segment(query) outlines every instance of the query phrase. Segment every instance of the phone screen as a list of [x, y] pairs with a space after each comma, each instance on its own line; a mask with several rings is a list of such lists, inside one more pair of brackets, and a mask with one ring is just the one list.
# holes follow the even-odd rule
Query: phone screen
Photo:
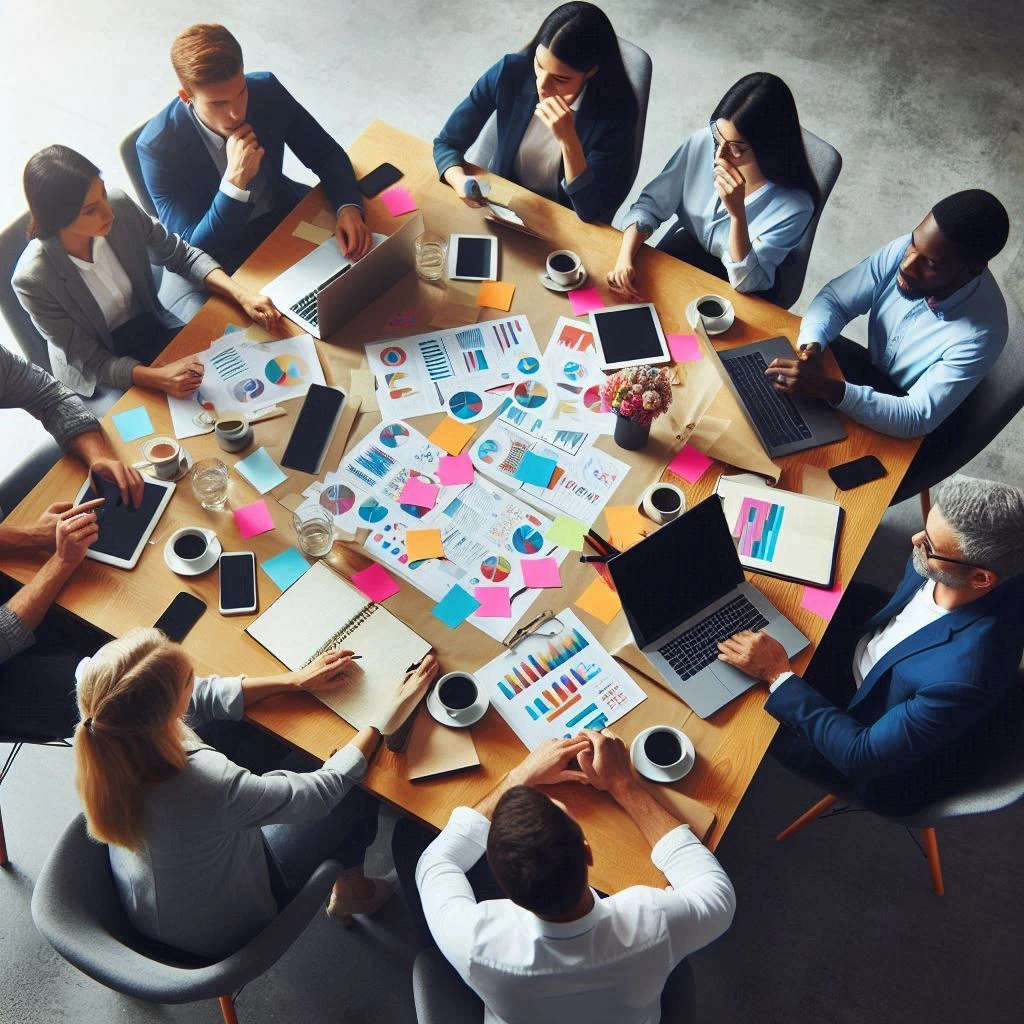
[[219, 563], [220, 605], [222, 612], [243, 611], [254, 611], [256, 606], [255, 556], [250, 552], [222, 553]]
[[180, 592], [174, 599], [155, 624], [155, 628], [159, 629], [165, 633], [168, 638], [175, 642], [181, 642], [205, 611], [207, 606], [202, 600], [192, 594], [185, 592]]
[[357, 182], [359, 189], [365, 197], [372, 198], [388, 187], [401, 179], [404, 173], [390, 163], [383, 163], [370, 172]]
[[301, 409], [281, 462], [285, 467], [312, 474], [319, 473], [323, 457], [337, 423], [345, 398], [344, 393], [334, 388], [312, 384]]

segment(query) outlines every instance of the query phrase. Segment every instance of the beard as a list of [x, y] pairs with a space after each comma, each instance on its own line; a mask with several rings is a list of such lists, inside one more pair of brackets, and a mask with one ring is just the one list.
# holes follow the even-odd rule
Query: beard
[[918, 574], [926, 579], [939, 583], [952, 589], [963, 589], [967, 584], [966, 579], [949, 570], [933, 568], [930, 564], [923, 547], [915, 546], [913, 550], [913, 567]]

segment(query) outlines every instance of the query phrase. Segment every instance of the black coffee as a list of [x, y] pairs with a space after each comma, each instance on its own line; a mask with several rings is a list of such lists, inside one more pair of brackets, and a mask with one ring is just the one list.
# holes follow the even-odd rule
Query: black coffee
[[651, 496], [651, 502], [658, 511], [665, 513], [673, 512], [678, 510], [680, 505], [679, 495], [667, 488], [661, 488], [654, 491]]
[[241, 421], [237, 420], [222, 420], [217, 425], [222, 432], [227, 433], [234, 433], [242, 429], [243, 425]]
[[711, 318], [717, 318], [722, 316], [725, 311], [721, 303], [716, 300], [706, 300], [698, 304], [697, 311], [703, 316]]
[[475, 702], [478, 692], [476, 684], [470, 679], [464, 676], [454, 676], [442, 682], [439, 692], [440, 700], [445, 706], [456, 710], [460, 710], [469, 707]]
[[682, 747], [676, 736], [669, 732], [660, 730], [650, 734], [644, 741], [644, 751], [649, 760], [656, 765], [665, 766], [672, 765], [679, 761], [682, 756]]
[[576, 261], [571, 257], [564, 254], [560, 254], [552, 258], [549, 262], [551, 269], [561, 273], [567, 273], [573, 271], [576, 267]]
[[204, 538], [194, 534], [187, 534], [177, 539], [174, 544], [173, 549], [176, 555], [184, 559], [195, 559], [200, 557], [207, 551], [207, 543]]

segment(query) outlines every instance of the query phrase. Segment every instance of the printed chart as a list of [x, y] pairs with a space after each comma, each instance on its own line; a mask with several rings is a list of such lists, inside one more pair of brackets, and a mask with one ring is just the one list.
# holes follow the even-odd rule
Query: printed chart
[[543, 365], [547, 376], [553, 385], [556, 402], [555, 418], [564, 425], [572, 423], [592, 433], [611, 434], [614, 430], [615, 412], [603, 403], [600, 396], [600, 386], [604, 379], [592, 332], [587, 324], [562, 316], [556, 324], [543, 356]]
[[773, 562], [785, 512], [784, 506], [768, 501], [747, 497], [743, 499], [732, 533], [738, 542], [738, 551], [741, 556], [760, 559], [769, 563]]

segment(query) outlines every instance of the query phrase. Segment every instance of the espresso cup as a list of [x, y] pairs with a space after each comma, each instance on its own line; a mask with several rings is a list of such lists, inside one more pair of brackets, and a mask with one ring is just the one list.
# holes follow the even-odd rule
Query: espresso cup
[[209, 550], [210, 540], [207, 532], [199, 528], [187, 527], [179, 530], [172, 539], [171, 547], [174, 554], [185, 566], [192, 567], [200, 563]]
[[687, 753], [674, 730], [667, 728], [656, 728], [645, 737], [643, 743], [643, 753], [650, 762], [658, 767], [667, 769], [679, 766]]
[[222, 449], [229, 452], [237, 452], [248, 446], [252, 439], [253, 433], [247, 417], [238, 410], [230, 410], [218, 413], [214, 428], [215, 439]]
[[177, 477], [181, 469], [182, 452], [179, 443], [173, 438], [162, 436], [147, 440], [142, 447], [144, 459], [151, 465], [157, 477], [164, 480], [172, 480]]
[[437, 685], [437, 696], [438, 702], [448, 715], [453, 718], [457, 718], [475, 704], [479, 697], [479, 685], [476, 680], [471, 674], [464, 672], [452, 672], [442, 676]]
[[643, 494], [641, 502], [642, 511], [651, 520], [659, 524], [670, 522], [686, 510], [686, 501], [685, 496], [681, 489], [670, 483], [658, 482], [649, 486]]
[[697, 298], [694, 303], [697, 315], [699, 316], [708, 332], [714, 332], [728, 329], [734, 318], [733, 306], [729, 300], [721, 296], [713, 294], [706, 294]]
[[570, 250], [556, 250], [547, 257], [546, 266], [547, 275], [554, 283], [564, 286], [576, 283], [580, 276], [582, 265], [580, 257]]

